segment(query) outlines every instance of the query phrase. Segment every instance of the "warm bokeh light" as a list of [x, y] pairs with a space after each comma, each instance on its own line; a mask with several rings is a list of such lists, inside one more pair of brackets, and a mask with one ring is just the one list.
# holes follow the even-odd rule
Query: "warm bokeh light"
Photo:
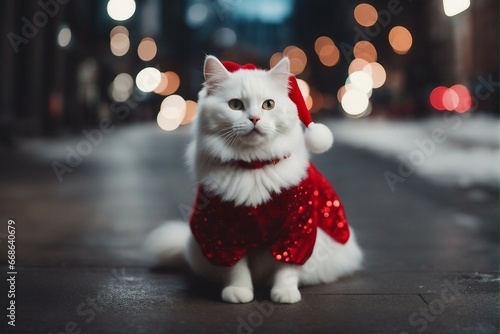
[[297, 83], [301, 92], [302, 95], [305, 100], [310, 94], [310, 88], [309, 84], [305, 81], [301, 79], [297, 79]]
[[443, 5], [445, 14], [450, 17], [458, 14], [466, 10], [470, 7], [470, 0], [443, 0]]
[[139, 90], [146, 92], [152, 92], [156, 88], [157, 88], [161, 81], [161, 74], [159, 70], [155, 68], [151, 67], [147, 67], [142, 70], [137, 74], [136, 79], [136, 84]]
[[349, 76], [346, 81], [346, 85], [351, 84], [366, 94], [370, 95], [373, 87], [373, 81], [371, 77], [368, 73], [361, 71], [356, 71], [349, 75]]
[[340, 104], [344, 95], [347, 90], [347, 88], [344, 84], [344, 86], [340, 87], [338, 91], [337, 92], [337, 100], [338, 100]]
[[346, 90], [342, 97], [341, 104], [343, 109], [348, 115], [353, 116], [359, 116], [363, 114], [367, 110], [369, 103], [368, 97], [365, 92], [355, 88]]
[[377, 52], [373, 44], [367, 41], [359, 41], [359, 42], [355, 44], [353, 51], [355, 58], [360, 58], [365, 60], [368, 62], [375, 62], [377, 59]]
[[134, 0], [110, 0], [107, 5], [107, 10], [108, 14], [113, 20], [120, 21], [124, 21], [128, 19], [133, 16], [136, 10], [136, 4]]
[[168, 78], [166, 74], [165, 73], [161, 73], [160, 83], [158, 85], [154, 90], [154, 92], [160, 95], [164, 95], [161, 93], [166, 90], [168, 86]]
[[138, 55], [141, 60], [145, 61], [149, 61], [153, 59], [156, 55], [157, 53], [157, 49], [156, 42], [151, 38], [147, 37], [143, 39], [142, 40], [138, 47]]
[[163, 83], [166, 81], [167, 84], [164, 89], [160, 91], [159, 89], [160, 87], [154, 92], [158, 94], [165, 96], [172, 94], [176, 92], [180, 86], [180, 79], [178, 75], [174, 72], [170, 71], [168, 71], [163, 74], [165, 75], [166, 79], [162, 79], [163, 77], [164, 76], [160, 76], [160, 82], [158, 86], [163, 86]]
[[376, 9], [371, 5], [369, 4], [363, 3], [356, 6], [354, 12], [354, 16], [356, 21], [361, 25], [367, 27], [374, 25], [377, 22], [378, 18], [378, 13]]
[[118, 34], [119, 33], [126, 34], [124, 35], [129, 36], [129, 32], [127, 28], [123, 26], [115, 26], [110, 32], [110, 39], [112, 39], [114, 35]]
[[340, 59], [340, 51], [334, 43], [330, 38], [325, 36], [320, 36], [322, 37], [317, 38], [315, 42], [315, 50], [322, 64], [329, 67], [336, 65]]
[[191, 123], [195, 118], [197, 114], [197, 110], [198, 106], [197, 102], [190, 100], [186, 100], [186, 112], [184, 118], [181, 123], [181, 125], [185, 125]]
[[348, 69], [348, 73], [349, 75], [357, 71], [363, 71], [364, 67], [370, 63], [365, 60], [360, 58], [355, 58], [350, 64]]
[[116, 56], [123, 56], [129, 51], [130, 45], [130, 41], [128, 35], [127, 35], [123, 33], [117, 33], [115, 34], [114, 34], [110, 41], [110, 48], [112, 53]]
[[375, 62], [372, 62], [368, 64], [363, 68], [363, 72], [364, 72], [368, 73], [371, 77], [373, 81], [373, 87], [374, 89], [379, 88], [385, 83], [386, 79], [386, 72], [383, 66], [379, 63]]
[[322, 93], [318, 91], [314, 90], [311, 90], [310, 93], [313, 103], [312, 107], [310, 110], [311, 113], [314, 113], [320, 111], [324, 106], [324, 97]]
[[187, 107], [187, 103], [181, 96], [177, 95], [172, 95], [167, 97], [162, 101], [159, 114], [158, 112], [157, 121], [158, 125], [164, 130], [169, 131], [175, 130], [181, 123], [185, 119]]
[[305, 100], [305, 103], [308, 110], [311, 110], [313, 106], [314, 103], [312, 98], [309, 94]]
[[176, 108], [181, 110], [185, 110], [186, 108], [186, 102], [184, 98], [182, 96], [175, 94], [176, 95], [171, 95], [165, 98], [162, 102], [160, 106], [160, 109], [164, 109], [168, 107], [171, 107]]
[[411, 33], [405, 27], [399, 26], [395, 26], [397, 27], [392, 28], [389, 34], [389, 41], [391, 46], [397, 54], [405, 54], [409, 51], [411, 47], [413, 42]]
[[283, 55], [288, 57], [290, 61], [290, 72], [295, 75], [298, 75], [302, 73], [305, 68], [307, 64], [307, 57], [304, 51], [301, 49], [297, 47], [292, 45], [284, 49], [283, 54]]
[[283, 53], [277, 52], [273, 54], [270, 59], [270, 68], [273, 68], [282, 58], [283, 60]]

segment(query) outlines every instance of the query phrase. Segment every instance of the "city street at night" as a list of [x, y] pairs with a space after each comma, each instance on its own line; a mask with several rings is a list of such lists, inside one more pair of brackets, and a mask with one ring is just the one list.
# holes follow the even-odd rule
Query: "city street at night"
[[0, 9], [0, 334], [214, 333], [495, 334], [500, 332], [499, 218], [500, 150], [499, 1], [489, 0], [1, 0]]

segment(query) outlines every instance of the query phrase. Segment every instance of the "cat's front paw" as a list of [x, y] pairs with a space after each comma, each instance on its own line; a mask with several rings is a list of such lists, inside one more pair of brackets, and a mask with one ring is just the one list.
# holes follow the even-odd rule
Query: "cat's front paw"
[[226, 286], [222, 291], [222, 300], [226, 302], [233, 303], [247, 303], [253, 300], [254, 297], [253, 290], [245, 287], [230, 286]]
[[301, 295], [299, 289], [296, 287], [275, 287], [271, 289], [271, 300], [276, 303], [295, 303], [300, 301], [301, 299]]

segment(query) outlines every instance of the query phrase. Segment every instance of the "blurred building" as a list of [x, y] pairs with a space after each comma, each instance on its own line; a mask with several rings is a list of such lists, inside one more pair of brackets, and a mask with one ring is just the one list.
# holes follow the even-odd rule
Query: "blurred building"
[[[251, 62], [268, 68], [270, 58], [292, 44], [297, 47], [307, 56], [299, 76], [308, 82], [314, 99], [322, 102], [314, 107], [324, 115], [343, 115], [336, 96], [348, 75], [347, 71], [351, 61], [347, 46], [353, 47], [358, 40], [368, 41], [377, 49], [378, 59], [387, 73], [386, 83], [371, 96], [375, 114], [390, 116], [422, 116], [435, 113], [429, 102], [429, 94], [434, 87], [441, 85], [451, 86], [458, 83], [468, 86], [472, 94], [489, 97], [480, 99], [477, 109], [498, 112], [498, 83], [498, 60], [498, 0], [474, 0], [466, 11], [452, 17], [443, 14], [443, 1], [397, 1], [375, 0], [367, 2], [379, 11], [378, 32], [359, 26], [353, 15], [354, 8], [361, 2], [344, 1], [258, 0], [189, 0], [184, 1], [128, 0], [121, 3], [134, 2], [134, 14], [124, 21], [112, 20], [107, 11], [108, 0], [7, 0], [0, 3], [0, 22], [3, 38], [0, 66], [2, 77], [0, 93], [0, 134], [5, 142], [14, 135], [45, 135], [78, 132], [83, 128], [95, 126], [102, 117], [113, 117], [121, 122], [155, 119], [162, 99], [173, 92], [194, 101], [202, 80], [201, 64], [206, 53], [243, 63]], [[143, 93], [133, 84], [137, 74], [145, 67], [157, 68], [164, 74], [169, 72], [171, 84], [177, 80], [177, 86], [164, 88], [157, 93]], [[334, 65], [326, 66], [319, 60], [314, 44], [321, 35], [330, 38], [340, 49], [340, 60]], [[386, 36], [394, 26], [404, 26], [414, 39], [410, 50], [403, 55], [394, 52]], [[127, 85], [132, 82], [125, 95], [115, 94], [113, 83], [119, 74]], [[154, 48], [152, 59], [137, 52], [143, 42]], [[110, 40], [116, 32], [126, 35], [119, 45]], [[112, 30], [117, 26], [123, 26], [125, 31]], [[395, 14], [383, 16], [394, 9]]]

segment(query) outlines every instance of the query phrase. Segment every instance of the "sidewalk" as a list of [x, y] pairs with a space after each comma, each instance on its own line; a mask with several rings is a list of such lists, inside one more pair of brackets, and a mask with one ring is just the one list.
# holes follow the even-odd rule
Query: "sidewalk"
[[[140, 250], [147, 233], [164, 220], [182, 217], [179, 206], [192, 204], [195, 186], [189, 178], [182, 157], [188, 138], [185, 129], [171, 133], [162, 132], [153, 123], [118, 129], [107, 135], [60, 183], [51, 166], [54, 161], [64, 163], [68, 146], [75, 149], [85, 136], [64, 140], [32, 140], [21, 143], [18, 149], [0, 149], [0, 204], [0, 239], [6, 232], [8, 218], [16, 221], [17, 276], [16, 285], [16, 327], [9, 326], [3, 310], [0, 319], [1, 333], [333, 333], [498, 333], [498, 195], [495, 188], [474, 184], [468, 185], [439, 184], [414, 172], [391, 191], [384, 176], [385, 171], [397, 171], [399, 161], [347, 145], [339, 138], [330, 152], [314, 157], [314, 162], [331, 182], [344, 202], [348, 218], [365, 253], [364, 270], [332, 284], [301, 289], [304, 300], [294, 305], [276, 305], [269, 302], [268, 290], [258, 290], [254, 302], [243, 305], [224, 304], [219, 299], [219, 289], [187, 273], [152, 269], [151, 263]], [[5, 242], [0, 243], [2, 271], [7, 272]], [[2, 305], [6, 305], [6, 280], [2, 278], [1, 293]]]

